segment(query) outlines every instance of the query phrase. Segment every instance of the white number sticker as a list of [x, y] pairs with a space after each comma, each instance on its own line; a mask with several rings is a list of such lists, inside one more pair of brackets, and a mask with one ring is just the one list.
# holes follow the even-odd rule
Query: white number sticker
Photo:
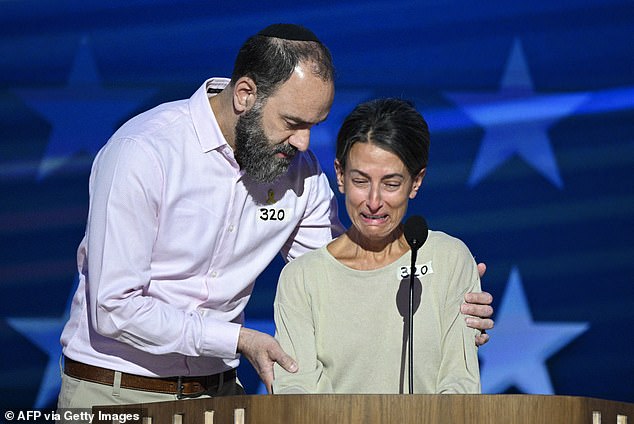
[[259, 220], [264, 221], [285, 221], [289, 219], [291, 215], [290, 209], [285, 208], [263, 207], [258, 209], [257, 216]]
[[[432, 266], [432, 261], [427, 262], [427, 263], [420, 265], [419, 264], [415, 265], [415, 270], [414, 277], [420, 277], [425, 275], [434, 273]], [[402, 279], [409, 278], [410, 274], [410, 266], [401, 266], [398, 272], [397, 278]]]

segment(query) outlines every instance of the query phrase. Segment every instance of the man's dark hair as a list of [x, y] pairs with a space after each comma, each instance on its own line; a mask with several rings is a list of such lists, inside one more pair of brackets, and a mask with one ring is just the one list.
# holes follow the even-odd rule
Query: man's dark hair
[[311, 72], [325, 81], [334, 81], [334, 68], [331, 55], [327, 48], [316, 36], [313, 32], [301, 26], [292, 24], [274, 24], [247, 39], [238, 53], [231, 78], [231, 84], [235, 84], [240, 77], [249, 77], [256, 83], [258, 100], [263, 101], [270, 95], [282, 84], [290, 78], [296, 66], [300, 63], [307, 63]]
[[405, 165], [412, 177], [416, 176], [427, 165], [429, 153], [430, 137], [427, 123], [411, 102], [394, 98], [386, 98], [372, 100], [358, 105], [345, 119], [339, 131], [337, 139], [336, 158], [345, 170], [348, 154], [353, 145], [358, 142], [373, 144], [398, 156]]

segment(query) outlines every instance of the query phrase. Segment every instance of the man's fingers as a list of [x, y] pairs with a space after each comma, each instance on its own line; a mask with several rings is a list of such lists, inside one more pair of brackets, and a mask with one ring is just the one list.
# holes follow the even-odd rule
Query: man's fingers
[[486, 264], [482, 263], [478, 263], [477, 266], [480, 279], [481, 278], [483, 277], [486, 271]]
[[476, 339], [475, 341], [477, 346], [481, 346], [485, 344], [489, 341], [489, 336], [484, 330], [483, 332], [477, 335], [476, 334]]
[[260, 362], [258, 368], [259, 372], [258, 373], [268, 392], [270, 395], [272, 392], [272, 386], [274, 379], [274, 364], [277, 363], [288, 372], [295, 372], [298, 370], [298, 366], [295, 360], [284, 352], [277, 343], [267, 352], [266, 358]]
[[272, 386], [274, 379], [274, 364], [278, 363], [282, 368], [288, 372], [295, 373], [298, 369], [298, 365], [294, 359], [285, 353], [277, 341], [270, 335], [253, 330], [242, 328], [240, 334], [238, 342], [238, 351], [245, 355], [254, 367], [265, 386], [268, 393], [272, 393]]
[[[476, 329], [481, 330], [480, 334], [476, 335], [475, 342], [477, 346], [481, 346], [485, 344], [489, 341], [489, 336], [485, 331], [494, 327], [494, 321], [490, 318], [493, 314], [493, 308], [490, 306], [493, 301], [493, 296], [489, 293], [484, 291], [480, 293], [467, 293], [464, 298], [467, 303], [461, 305], [461, 312], [466, 315], [473, 315], [465, 319], [467, 326]], [[481, 280], [486, 272], [486, 264], [478, 262], [477, 267], [479, 276]]]
[[460, 308], [461, 313], [467, 315], [471, 315], [475, 317], [485, 319], [489, 319], [493, 314], [493, 309], [490, 305], [462, 304]]
[[291, 358], [287, 357], [286, 361], [280, 362], [280, 364], [285, 370], [289, 372], [294, 373], [298, 371], [298, 366], [296, 362]]
[[280, 347], [275, 354], [270, 357], [276, 362], [284, 369], [288, 372], [294, 373], [298, 370], [298, 366], [296, 361], [288, 355]]
[[264, 384], [269, 394], [272, 393], [272, 384], [274, 379], [273, 366], [273, 362], [268, 361], [265, 363], [260, 365], [258, 372], [260, 378]]
[[493, 296], [489, 293], [485, 291], [480, 292], [470, 292], [465, 294], [464, 298], [467, 303], [482, 305], [490, 305], [493, 300]]
[[480, 330], [488, 330], [494, 328], [494, 321], [491, 319], [482, 319], [474, 317], [466, 317], [465, 320], [468, 327]]

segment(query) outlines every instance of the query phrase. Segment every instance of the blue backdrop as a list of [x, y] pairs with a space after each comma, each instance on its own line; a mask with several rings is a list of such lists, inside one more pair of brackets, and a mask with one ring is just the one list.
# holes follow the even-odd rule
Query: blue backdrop
[[[430, 123], [432, 138], [430, 163], [422, 193], [411, 206], [410, 212], [425, 215], [431, 227], [462, 238], [488, 269], [482, 286], [495, 296], [496, 320], [491, 342], [480, 350], [483, 392], [578, 395], [634, 402], [634, 284], [634, 196], [632, 178], [634, 159], [634, 4], [631, 0], [442, 1], [294, 1], [258, 2], [137, 0], [95, 1], [10, 1], [0, 1], [0, 289], [0, 373], [1, 409], [54, 406], [59, 384], [59, 336], [76, 279], [75, 249], [83, 235], [87, 208], [87, 184], [91, 160], [113, 131], [127, 119], [162, 102], [189, 97], [208, 76], [228, 76], [237, 50], [246, 37], [272, 22], [296, 22], [312, 28], [331, 49], [338, 72], [335, 103], [328, 120], [313, 131], [311, 145], [332, 178], [333, 141], [341, 121], [356, 103], [378, 95], [411, 98]], [[250, 325], [271, 332], [272, 302], [281, 260], [277, 260], [259, 279], [246, 315]], [[239, 373], [251, 394], [262, 390], [250, 367], [243, 365]]]

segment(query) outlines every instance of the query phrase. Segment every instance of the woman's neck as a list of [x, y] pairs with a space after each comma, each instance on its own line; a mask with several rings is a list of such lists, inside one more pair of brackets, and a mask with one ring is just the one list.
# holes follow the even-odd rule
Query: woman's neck
[[410, 249], [400, 227], [389, 236], [380, 240], [374, 240], [363, 237], [353, 226], [341, 236], [328, 245], [328, 250], [338, 261], [351, 268], [359, 270], [370, 270], [382, 268], [394, 262], [404, 255]]

